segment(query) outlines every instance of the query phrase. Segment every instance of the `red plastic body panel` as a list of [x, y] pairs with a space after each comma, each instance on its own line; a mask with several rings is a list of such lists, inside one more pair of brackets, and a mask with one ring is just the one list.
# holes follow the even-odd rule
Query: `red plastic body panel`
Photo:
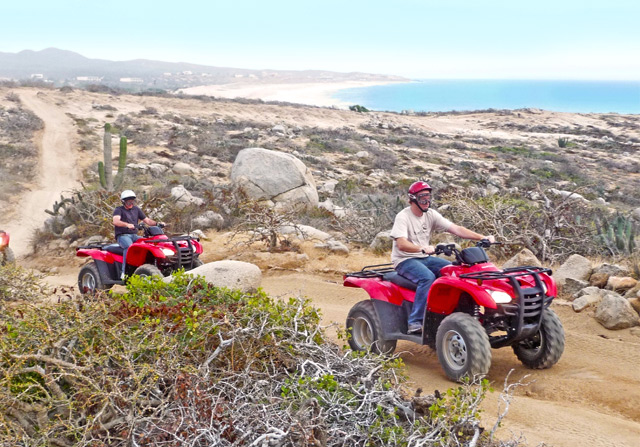
[[109, 252], [96, 249], [80, 249], [76, 251], [76, 256], [81, 257], [90, 257], [97, 260], [103, 261], [110, 264], [115, 261], [122, 262], [122, 256], [115, 255]]
[[[429, 291], [427, 309], [432, 312], [442, 314], [451, 314], [457, 306], [462, 293], [468, 293], [479, 306], [496, 310], [497, 305], [486, 289], [503, 291], [513, 296], [513, 289], [509, 279], [505, 278], [479, 281], [472, 279], [459, 278], [461, 274], [481, 272], [502, 271], [491, 263], [484, 263], [471, 266], [448, 265], [442, 268], [440, 277], [436, 279]], [[404, 300], [414, 302], [415, 292], [401, 287], [378, 277], [366, 277], [344, 276], [344, 285], [348, 287], [356, 287], [364, 289], [372, 299], [382, 300], [400, 306]], [[557, 293], [557, 289], [554, 279], [545, 273], [539, 275], [547, 288], [547, 295], [555, 297]], [[516, 277], [521, 287], [526, 288], [535, 287], [535, 281], [531, 274]]]

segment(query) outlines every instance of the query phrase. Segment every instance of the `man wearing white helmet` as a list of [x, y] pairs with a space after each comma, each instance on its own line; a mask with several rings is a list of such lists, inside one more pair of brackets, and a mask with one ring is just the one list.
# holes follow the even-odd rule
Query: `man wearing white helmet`
[[157, 224], [157, 222], [145, 216], [141, 209], [135, 205], [136, 201], [136, 194], [131, 190], [126, 190], [121, 193], [121, 200], [123, 205], [116, 208], [113, 213], [113, 223], [115, 230], [115, 237], [119, 245], [124, 249], [123, 256], [123, 270], [121, 274], [121, 279], [124, 279], [124, 274], [126, 263], [126, 256], [128, 249], [134, 242], [141, 238], [137, 234], [137, 226], [141, 220], [148, 225], [153, 226]]

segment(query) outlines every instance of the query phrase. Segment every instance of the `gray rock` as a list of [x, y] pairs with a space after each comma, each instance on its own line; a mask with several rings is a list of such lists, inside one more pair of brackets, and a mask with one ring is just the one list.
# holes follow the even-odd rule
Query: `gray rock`
[[183, 208], [189, 205], [194, 205], [199, 206], [203, 204], [204, 200], [200, 198], [194, 197], [183, 185], [179, 185], [172, 188], [171, 191], [171, 196], [176, 200], [176, 204], [180, 207]]
[[584, 289], [589, 287], [589, 282], [572, 278], [566, 278], [565, 283], [562, 290], [563, 294], [572, 297], [576, 293]]
[[172, 168], [173, 172], [179, 175], [187, 175], [191, 174], [194, 170], [193, 169], [189, 164], [182, 162], [176, 162]]
[[591, 261], [581, 255], [575, 254], [569, 257], [553, 274], [556, 282], [560, 287], [564, 286], [566, 278], [571, 278], [581, 280], [588, 280], [592, 271]]
[[619, 295], [614, 293], [610, 293], [604, 297], [598, 306], [595, 315], [595, 319], [606, 328], [614, 330], [627, 328], [636, 326], [640, 324], [638, 317], [638, 313], [634, 310], [628, 300]]
[[311, 171], [297, 158], [290, 154], [268, 150], [261, 148], [247, 148], [239, 152], [231, 168], [231, 181], [235, 188], [242, 189], [252, 200], [270, 200], [274, 202], [280, 202], [286, 205], [295, 205], [299, 204], [314, 208], [318, 206], [318, 195], [316, 187]]
[[77, 235], [77, 227], [74, 223], [74, 225], [67, 226], [62, 233], [62, 237], [69, 239], [74, 239]]
[[148, 167], [149, 171], [155, 176], [159, 176], [163, 174], [168, 171], [168, 167], [162, 164], [158, 163], [152, 163], [148, 165]]
[[360, 151], [355, 154], [357, 158], [367, 158], [369, 157], [369, 153], [366, 151]]
[[271, 128], [271, 132], [284, 134], [286, 133], [286, 129], [285, 126], [281, 125], [276, 125]]
[[589, 286], [584, 288], [573, 294], [572, 298], [575, 299], [585, 295], [596, 294], [604, 295], [605, 293], [606, 292], [602, 289], [597, 287], [591, 286]]
[[370, 249], [376, 252], [386, 252], [392, 249], [393, 240], [390, 236], [391, 230], [386, 230], [388, 231], [383, 231], [378, 233], [373, 240], [370, 245]]
[[535, 255], [528, 249], [525, 248], [508, 260], [502, 265], [502, 268], [508, 268], [524, 266], [532, 266], [541, 267], [542, 265]]
[[[260, 287], [261, 281], [261, 271], [256, 265], [240, 261], [224, 260], [205, 264], [199, 267], [192, 269], [188, 273], [195, 276], [203, 276], [206, 281], [218, 287], [225, 287], [231, 289], [238, 289], [244, 292], [256, 291]], [[169, 283], [173, 278], [170, 276], [163, 279]]]
[[345, 254], [349, 254], [349, 249], [342, 243], [338, 241], [334, 240], [329, 240], [322, 244], [317, 244], [313, 247], [320, 249], [324, 249], [336, 253]]
[[597, 304], [602, 301], [603, 297], [601, 294], [597, 293], [598, 294], [590, 294], [582, 296], [574, 300], [572, 304], [572, 307], [575, 312], [580, 312], [586, 308], [593, 305]]
[[224, 223], [224, 218], [220, 214], [215, 212], [211, 210], [209, 210], [195, 218], [192, 220], [193, 226], [201, 229], [214, 228], [219, 229], [223, 227]]
[[298, 238], [304, 240], [314, 240], [327, 241], [333, 237], [329, 234], [310, 226], [304, 225], [285, 225], [278, 228], [278, 232], [283, 235], [294, 234]]
[[627, 267], [614, 264], [604, 263], [594, 268], [593, 273], [602, 273], [608, 276], [629, 276], [630, 272]]

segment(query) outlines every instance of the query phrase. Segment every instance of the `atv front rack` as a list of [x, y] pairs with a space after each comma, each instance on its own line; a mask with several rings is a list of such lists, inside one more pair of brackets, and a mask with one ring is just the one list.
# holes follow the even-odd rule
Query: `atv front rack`
[[[490, 336], [490, 343], [493, 348], [497, 348], [510, 345], [517, 341], [532, 337], [538, 332], [544, 309], [550, 306], [553, 297], [548, 295], [546, 287], [539, 274], [552, 274], [551, 269], [532, 266], [524, 266], [505, 269], [501, 271], [489, 271], [461, 274], [459, 278], [476, 280], [479, 286], [484, 281], [507, 279], [513, 289], [515, 297], [513, 302], [500, 304], [499, 308], [504, 315], [513, 318], [513, 324], [509, 325], [506, 335]], [[534, 280], [535, 286], [523, 288], [517, 278], [530, 275]]]
[[[194, 256], [196, 250], [194, 244], [190, 241], [199, 240], [191, 236], [177, 236], [164, 239], [156, 239], [146, 240], [145, 243], [159, 244], [160, 243], [171, 243], [173, 246], [177, 254], [176, 261], [176, 268], [186, 267], [193, 268]], [[187, 241], [187, 247], [182, 247], [177, 243], [181, 241]]]

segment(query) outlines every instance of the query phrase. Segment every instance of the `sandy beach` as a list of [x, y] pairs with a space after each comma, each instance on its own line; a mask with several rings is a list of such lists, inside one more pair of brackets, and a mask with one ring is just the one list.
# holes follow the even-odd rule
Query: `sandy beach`
[[352, 104], [343, 102], [333, 97], [336, 92], [344, 89], [364, 87], [394, 83], [394, 81], [348, 81], [346, 82], [306, 83], [283, 83], [275, 84], [257, 83], [253, 84], [245, 83], [236, 83], [216, 85], [206, 85], [181, 89], [176, 92], [191, 95], [204, 95], [222, 98], [236, 98], [259, 99], [266, 101], [277, 101], [343, 109], [347, 109]]

